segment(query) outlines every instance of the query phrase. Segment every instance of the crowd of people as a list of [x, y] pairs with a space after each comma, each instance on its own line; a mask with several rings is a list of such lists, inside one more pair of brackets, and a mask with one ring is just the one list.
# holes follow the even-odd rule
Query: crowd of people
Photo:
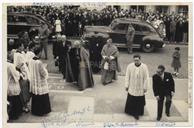
[[187, 42], [188, 40], [188, 16], [182, 13], [176, 13], [172, 12], [171, 14], [167, 13], [162, 13], [158, 11], [154, 12], [150, 11], [148, 12], [140, 10], [132, 9], [118, 9], [111, 7], [107, 6], [107, 7], [99, 11], [100, 10], [89, 10], [85, 8], [81, 8], [77, 6], [63, 6], [59, 7], [51, 6], [8, 6], [8, 13], [11, 12], [21, 12], [25, 13], [26, 12], [40, 15], [43, 17], [54, 26], [60, 25], [61, 27], [61, 31], [60, 29], [61, 34], [63, 34], [67, 36], [80, 36], [83, 32], [84, 26], [87, 25], [103, 25], [107, 26], [116, 18], [131, 18], [138, 19], [151, 23], [157, 30], [163, 34], [166, 40], [174, 43]]
[[[16, 43], [12, 38], [8, 42], [7, 66], [8, 84], [8, 113], [9, 119], [18, 119], [22, 112], [30, 112], [35, 115], [42, 116], [51, 112], [51, 109], [49, 97], [49, 89], [47, 79], [48, 79], [47, 64], [42, 63], [42, 51], [44, 51], [45, 59], [47, 59], [47, 52], [48, 34], [49, 36], [48, 27], [42, 22], [39, 30], [37, 34], [22, 32]], [[53, 53], [55, 60], [55, 65], [59, 67], [59, 71], [63, 74], [63, 78], [68, 82], [74, 84], [80, 90], [84, 90], [87, 88], [91, 88], [95, 86], [93, 75], [92, 63], [90, 58], [91, 52], [88, 43], [83, 40], [79, 41], [77, 40], [73, 42], [68, 40], [66, 36], [62, 32], [57, 35], [57, 42], [53, 44]], [[140, 55], [134, 55], [132, 63], [128, 65], [125, 77], [125, 88], [128, 93], [125, 110], [126, 113], [133, 116], [138, 120], [140, 115], [144, 115], [145, 98], [145, 94], [149, 85], [149, 71], [146, 64], [142, 63]], [[170, 109], [172, 97], [175, 94], [174, 81], [171, 73], [165, 72], [165, 67], [161, 65], [157, 68], [157, 73], [153, 77], [153, 87], [154, 95], [158, 102], [158, 111], [157, 120], [159, 121], [162, 117], [162, 113], [164, 98], [166, 98], [166, 115], [170, 117]], [[108, 38], [105, 44], [100, 51], [100, 60], [96, 63], [98, 63], [102, 72], [101, 77], [101, 82], [104, 86], [117, 80], [117, 72], [120, 72], [120, 65], [118, 60], [119, 56], [119, 52], [116, 46], [112, 43], [112, 39]], [[39, 14], [47, 16], [47, 13], [51, 15], [56, 14], [60, 14], [59, 10], [54, 14], [47, 5], [43, 7], [35, 7], [31, 9], [27, 7], [23, 8], [9, 8], [9, 11], [31, 11], [36, 14], [39, 9]], [[174, 67], [175, 75], [178, 75], [179, 69], [181, 67], [180, 60], [180, 48], [175, 48], [173, 55], [172, 67]], [[106, 14], [112, 11], [107, 8], [102, 11]], [[136, 18], [137, 14], [131, 12], [130, 17]], [[118, 16], [125, 16], [129, 13], [121, 13], [123, 9]], [[94, 11], [87, 11], [86, 17]], [[57, 16], [63, 23], [63, 18], [60, 18], [61, 14]], [[31, 99], [31, 110], [29, 108], [29, 102]], [[57, 18], [53, 20], [49, 20], [52, 24]], [[65, 10], [61, 12], [66, 16]], [[160, 19], [160, 17], [156, 17], [156, 21]], [[82, 13], [74, 13], [77, 14], [82, 16]], [[93, 21], [89, 23], [96, 25]], [[72, 13], [75, 11], [66, 11]], [[110, 14], [104, 17], [110, 17]], [[111, 20], [107, 20], [107, 22], [111, 22]], [[71, 30], [76, 31], [72, 27]], [[149, 14], [146, 20], [148, 20]], [[64, 30], [67, 30], [66, 26]], [[130, 39], [128, 39], [129, 43]]]

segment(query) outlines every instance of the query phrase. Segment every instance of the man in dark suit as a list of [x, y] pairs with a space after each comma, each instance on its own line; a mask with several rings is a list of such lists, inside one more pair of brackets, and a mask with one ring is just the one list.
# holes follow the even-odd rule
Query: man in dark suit
[[71, 42], [67, 40], [65, 35], [62, 35], [60, 40], [59, 41], [57, 45], [56, 54], [57, 55], [56, 59], [58, 59], [59, 63], [59, 69], [63, 75], [63, 79], [65, 79], [66, 67], [66, 60], [65, 60], [67, 56], [67, 53], [71, 44]]
[[163, 106], [164, 99], [166, 98], [166, 102], [165, 104], [166, 108], [166, 112], [165, 110], [167, 116], [169, 117], [170, 115], [170, 108], [172, 100], [172, 98], [175, 92], [175, 86], [173, 78], [171, 74], [167, 72], [165, 72], [165, 67], [163, 65], [159, 65], [157, 71], [158, 72], [154, 75], [153, 76], [153, 89], [154, 95], [156, 98], [158, 102], [157, 119], [157, 121], [161, 121], [160, 120], [162, 116]]

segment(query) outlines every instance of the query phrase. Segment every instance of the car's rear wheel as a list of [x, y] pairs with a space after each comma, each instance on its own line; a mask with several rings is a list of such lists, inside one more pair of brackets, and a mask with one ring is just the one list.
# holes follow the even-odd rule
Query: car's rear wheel
[[155, 47], [152, 43], [148, 42], [145, 42], [142, 46], [142, 50], [147, 53], [153, 52], [155, 48]]

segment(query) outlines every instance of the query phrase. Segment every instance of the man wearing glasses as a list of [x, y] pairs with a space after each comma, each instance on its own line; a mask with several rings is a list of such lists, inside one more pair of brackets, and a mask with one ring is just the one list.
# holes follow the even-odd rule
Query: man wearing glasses
[[172, 100], [173, 95], [174, 97], [175, 90], [175, 86], [173, 78], [171, 74], [167, 72], [165, 72], [165, 67], [163, 65], [159, 65], [157, 71], [158, 72], [154, 75], [153, 76], [153, 89], [154, 95], [156, 98], [158, 102], [157, 115], [157, 121], [160, 121], [162, 116], [163, 106], [164, 100], [166, 97], [166, 101], [165, 105], [166, 109], [165, 112], [168, 117], [170, 116], [170, 108]]

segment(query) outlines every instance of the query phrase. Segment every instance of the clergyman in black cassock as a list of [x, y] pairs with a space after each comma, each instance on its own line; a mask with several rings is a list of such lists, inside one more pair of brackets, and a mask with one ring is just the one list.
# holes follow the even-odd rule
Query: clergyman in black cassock
[[66, 82], [78, 82], [78, 78], [80, 70], [79, 68], [80, 60], [80, 48], [79, 48], [72, 46], [73, 47], [69, 49], [67, 53], [66, 62], [66, 73], [65, 71]]
[[66, 65], [66, 59], [68, 50], [71, 44], [71, 42], [67, 40], [66, 41], [66, 36], [64, 35], [62, 35], [61, 40], [61, 42], [58, 42], [58, 48], [57, 46], [58, 50], [57, 48], [58, 53], [57, 51], [58, 54], [57, 54], [59, 61], [59, 69], [63, 75], [64, 80], [65, 79]]

